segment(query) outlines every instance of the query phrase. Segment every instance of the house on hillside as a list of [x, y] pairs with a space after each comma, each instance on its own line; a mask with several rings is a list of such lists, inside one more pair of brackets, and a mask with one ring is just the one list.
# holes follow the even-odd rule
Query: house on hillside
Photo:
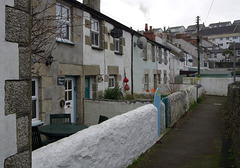
[[[197, 33], [197, 25], [192, 25], [188, 26], [185, 32], [186, 33], [189, 35], [196, 35]], [[199, 31], [205, 28], [205, 25], [203, 24], [199, 24]]]
[[231, 25], [233, 26], [227, 26], [214, 28], [204, 29], [200, 31], [200, 35], [205, 38], [208, 38], [209, 41], [219, 46], [220, 48], [225, 49], [229, 47], [229, 43], [233, 42], [234, 40], [237, 44], [237, 42], [240, 42], [240, 26], [236, 25]]
[[166, 30], [170, 33], [171, 36], [178, 34], [183, 34], [186, 30], [184, 26], [178, 26], [176, 27], [170, 27]]
[[4, 1], [6, 0], [0, 2], [0, 58], [1, 56], [0, 69], [1, 73], [0, 78], [0, 141], [0, 167], [31, 167], [31, 142], [29, 138], [31, 135], [31, 84], [30, 45], [30, 33], [29, 29], [30, 25], [30, 8], [31, 0], [26, 0]]
[[212, 28], [217, 28], [222, 27], [231, 26], [231, 22], [229, 21], [225, 22], [214, 23], [210, 24], [209, 26], [210, 30]]

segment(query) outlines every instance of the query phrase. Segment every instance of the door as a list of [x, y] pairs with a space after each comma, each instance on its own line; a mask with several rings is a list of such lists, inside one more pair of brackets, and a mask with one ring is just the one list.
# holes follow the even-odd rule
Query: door
[[90, 77], [86, 77], [85, 80], [85, 98], [90, 98]]
[[65, 80], [65, 113], [70, 113], [71, 115], [71, 120], [74, 124], [75, 122], [75, 92], [74, 90], [75, 86], [75, 82], [74, 78], [70, 77], [72, 78], [66, 77]]

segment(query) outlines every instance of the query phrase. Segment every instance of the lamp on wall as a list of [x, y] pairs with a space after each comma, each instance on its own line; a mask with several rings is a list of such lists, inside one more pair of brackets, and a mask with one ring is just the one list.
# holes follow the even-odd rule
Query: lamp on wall
[[46, 66], [51, 65], [53, 61], [53, 57], [50, 52], [50, 55], [47, 57]]

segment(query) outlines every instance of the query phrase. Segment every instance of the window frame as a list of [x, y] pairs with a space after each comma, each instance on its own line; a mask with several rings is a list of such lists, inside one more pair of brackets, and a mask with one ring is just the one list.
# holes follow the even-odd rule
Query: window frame
[[160, 46], [159, 48], [158, 56], [159, 60], [159, 64], [163, 63], [162, 62], [162, 48]]
[[[32, 122], [40, 121], [39, 120], [39, 104], [38, 89], [38, 79], [36, 78], [32, 78], [32, 89], [33, 91], [33, 87], [34, 87], [35, 96], [34, 94], [33, 96], [33, 92], [32, 93], [31, 100], [34, 101], [35, 99], [36, 103], [35, 108], [36, 117], [34, 118], [32, 118]], [[33, 112], [33, 103], [32, 104], [32, 114]], [[35, 82], [35, 85], [33, 86], [33, 82]]]
[[155, 62], [155, 45], [153, 43], [151, 47], [152, 57], [152, 62]]
[[150, 75], [146, 74], [144, 76], [144, 90], [147, 91], [148, 90], [149, 92], [149, 76]]
[[[91, 44], [94, 48], [95, 47], [99, 48], [100, 46], [100, 24], [99, 20], [92, 18], [91, 21]], [[98, 38], [96, 42], [96, 37]]]
[[114, 38], [114, 52], [116, 53], [120, 53], [120, 38]]
[[[56, 35], [56, 39], [59, 41], [71, 41], [71, 11], [70, 7], [67, 6], [60, 3], [56, 3], [56, 21], [57, 26]], [[67, 26], [66, 31], [67, 29], [67, 38], [64, 37], [64, 35], [63, 36], [62, 38], [62, 34], [64, 34], [65, 33], [61, 33], [61, 30], [64, 29], [65, 24]], [[62, 11], [63, 7], [64, 8], [68, 11], [67, 15], [67, 19], [62, 19], [64, 13]], [[60, 7], [61, 8], [60, 17], [59, 14], [57, 12], [58, 12], [57, 7]], [[62, 24], [61, 25], [59, 28], [58, 23]], [[61, 19], [58, 18], [61, 17]], [[60, 32], [59, 31], [60, 28]]]
[[111, 89], [115, 88], [115, 76], [114, 75], [110, 75], [109, 78], [109, 88]]
[[167, 51], [168, 50], [164, 49], [164, 64], [167, 65]]

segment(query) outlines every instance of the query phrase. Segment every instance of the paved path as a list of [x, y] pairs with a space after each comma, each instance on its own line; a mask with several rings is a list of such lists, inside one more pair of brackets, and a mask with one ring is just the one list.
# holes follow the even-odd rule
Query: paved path
[[197, 105], [197, 106], [194, 110], [189, 112], [181, 119], [177, 123], [172, 130], [167, 133], [163, 138], [138, 160], [136, 164], [129, 167], [132, 168], [218, 168], [222, 167], [222, 149], [223, 111], [223, 105], [227, 97], [207, 96], [202, 103]]

